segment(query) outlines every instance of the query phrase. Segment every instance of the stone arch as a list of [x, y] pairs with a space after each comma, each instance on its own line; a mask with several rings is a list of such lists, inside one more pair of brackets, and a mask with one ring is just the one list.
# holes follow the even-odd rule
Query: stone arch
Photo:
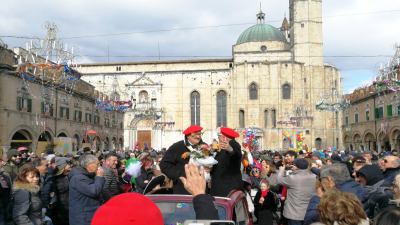
[[355, 133], [353, 136], [353, 142], [355, 150], [362, 150], [363, 146], [362, 145], [362, 139], [360, 134], [359, 133]]
[[385, 132], [383, 131], [379, 131], [381, 132], [378, 132], [377, 140], [378, 144], [378, 151], [380, 152], [384, 150], [386, 151], [390, 151], [391, 149], [390, 139], [389, 135]]
[[117, 140], [117, 139], [114, 135], [114, 137], [112, 137], [112, 151], [116, 151], [117, 149], [117, 143], [118, 145]]
[[29, 130], [23, 129], [19, 129], [12, 134], [10, 140], [10, 147], [15, 149], [22, 146], [30, 148], [32, 147], [33, 140], [33, 136], [31, 132]]
[[38, 138], [38, 142], [51, 142], [53, 138], [52, 134], [47, 130], [43, 131], [43, 132], [39, 134]]
[[394, 127], [390, 133], [390, 140], [392, 141], [393, 145], [393, 146], [395, 149], [399, 149], [400, 147], [400, 128], [398, 127]]
[[66, 130], [62, 130], [58, 132], [57, 137], [70, 137], [68, 132]]
[[368, 131], [368, 129], [365, 133], [364, 131], [363, 142], [365, 146], [366, 150], [375, 151], [376, 149], [376, 138], [373, 133], [372, 131]]
[[81, 139], [79, 135], [78, 134], [74, 134], [72, 139], [73, 151], [78, 151], [81, 145], [80, 141]]
[[123, 144], [124, 142], [123, 143], [123, 139], [121, 136], [119, 139], [119, 146], [122, 150], [124, 146]]
[[347, 134], [346, 136], [345, 134], [343, 141], [344, 139], [344, 144], [346, 149], [350, 149], [350, 146], [352, 142], [351, 136]]

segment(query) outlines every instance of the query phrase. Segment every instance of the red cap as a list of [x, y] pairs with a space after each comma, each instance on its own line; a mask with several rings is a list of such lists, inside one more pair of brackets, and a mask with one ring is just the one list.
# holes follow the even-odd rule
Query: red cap
[[224, 127], [220, 128], [221, 135], [222, 134], [227, 137], [231, 139], [233, 139], [239, 137], [239, 134], [237, 132], [230, 128], [229, 128]]
[[185, 136], [191, 134], [191, 133], [195, 133], [201, 131], [203, 128], [197, 125], [193, 125], [189, 126], [185, 131], [184, 129], [183, 133]]
[[143, 224], [150, 225], [157, 225], [164, 224], [162, 215], [159, 209], [156, 204], [151, 201], [150, 199], [143, 195], [131, 192], [118, 195], [114, 197], [109, 200], [96, 211], [92, 220], [91, 225], [108, 225], [112, 224], [131, 225]]

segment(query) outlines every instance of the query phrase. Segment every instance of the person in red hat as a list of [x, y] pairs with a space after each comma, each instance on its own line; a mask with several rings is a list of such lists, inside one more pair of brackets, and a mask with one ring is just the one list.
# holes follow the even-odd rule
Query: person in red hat
[[210, 194], [214, 196], [227, 197], [230, 192], [235, 189], [240, 189], [243, 185], [242, 177], [241, 172], [241, 163], [242, 155], [240, 143], [236, 142], [235, 138], [239, 137], [239, 134], [231, 128], [221, 128], [220, 130], [219, 139], [220, 151], [216, 154], [215, 158], [218, 162], [218, 164], [214, 165], [211, 172], [211, 185]]
[[187, 129], [183, 131], [184, 136], [184, 140], [175, 143], [169, 147], [159, 165], [162, 173], [163, 173], [173, 181], [173, 194], [189, 194], [185, 189], [179, 177], [184, 177], [185, 174], [184, 167], [189, 161], [190, 157], [184, 157], [184, 153], [192, 151], [197, 148], [203, 143], [201, 135], [202, 127], [195, 125], [190, 125]]

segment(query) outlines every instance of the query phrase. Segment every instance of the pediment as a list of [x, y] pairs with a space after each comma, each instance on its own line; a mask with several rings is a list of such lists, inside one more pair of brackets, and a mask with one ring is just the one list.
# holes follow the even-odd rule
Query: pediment
[[155, 82], [150, 78], [147, 75], [146, 77], [146, 73], [143, 73], [140, 77], [133, 81], [133, 82], [126, 84], [127, 87], [132, 86], [149, 86], [160, 85], [160, 83]]

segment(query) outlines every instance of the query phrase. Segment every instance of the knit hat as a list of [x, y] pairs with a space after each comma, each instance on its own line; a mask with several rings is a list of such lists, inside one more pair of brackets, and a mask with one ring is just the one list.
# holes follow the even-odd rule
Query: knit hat
[[112, 224], [135, 225], [143, 224], [150, 225], [160, 225], [164, 224], [162, 215], [159, 209], [155, 203], [145, 196], [140, 194], [131, 192], [118, 195], [110, 199], [95, 212], [91, 225], [108, 225]]
[[16, 149], [11, 149], [7, 151], [7, 159], [9, 160], [14, 156], [16, 156], [20, 154]]
[[298, 169], [304, 170], [308, 168], [309, 164], [307, 160], [302, 158], [296, 158], [293, 163]]

